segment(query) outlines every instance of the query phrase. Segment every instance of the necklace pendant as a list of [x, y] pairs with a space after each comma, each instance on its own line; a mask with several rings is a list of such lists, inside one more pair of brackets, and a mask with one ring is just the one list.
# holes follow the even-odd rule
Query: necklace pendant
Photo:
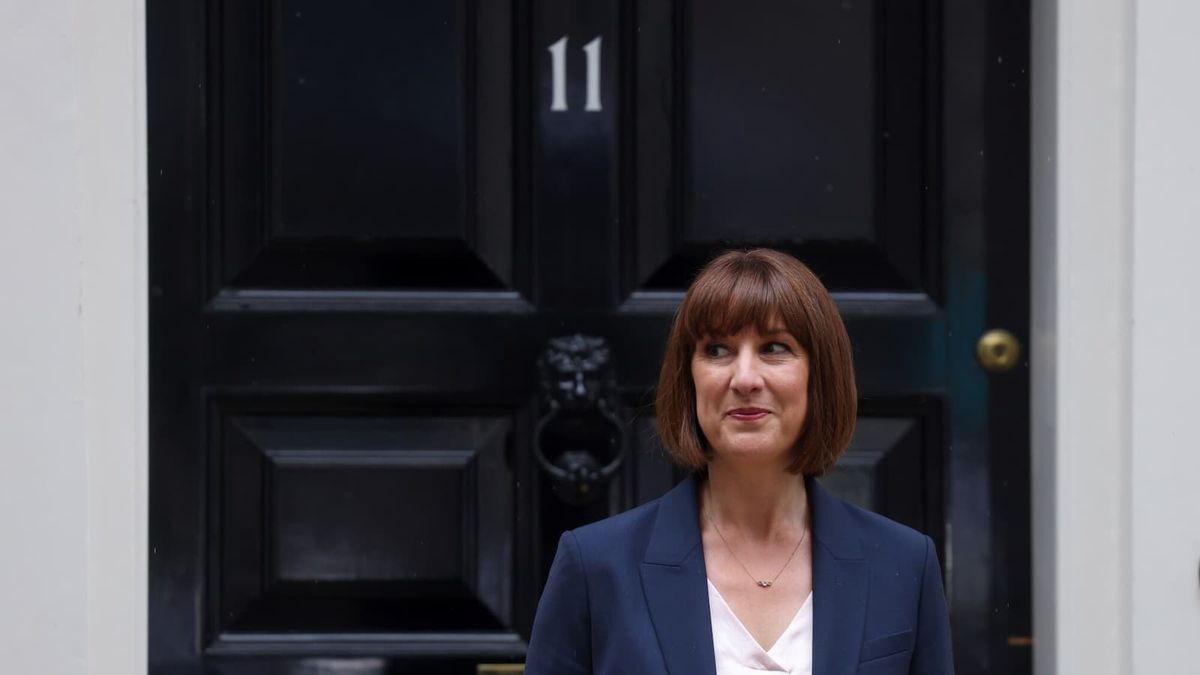
[[768, 588], [772, 586], [773, 582], [771, 581], [763, 581], [761, 580], [756, 582], [758, 586], [764, 588]]

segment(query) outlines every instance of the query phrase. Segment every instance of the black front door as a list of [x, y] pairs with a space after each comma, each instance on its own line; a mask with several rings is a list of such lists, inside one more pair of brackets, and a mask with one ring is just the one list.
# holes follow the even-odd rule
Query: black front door
[[521, 662], [539, 591], [559, 532], [651, 499], [680, 479], [655, 442], [652, 390], [671, 316], [698, 266], [728, 246], [769, 245], [807, 261], [834, 291], [853, 339], [862, 401], [855, 442], [826, 484], [840, 494], [933, 535], [946, 570], [960, 673], [1029, 672], [1027, 380], [1023, 367], [990, 375], [977, 363], [976, 342], [987, 328], [1004, 327], [1022, 337], [1027, 330], [1028, 10], [999, 0], [793, 3], [696, 1], [464, 0], [425, 3], [183, 0], [148, 4], [151, 304], [150, 671], [472, 673], [482, 663]]

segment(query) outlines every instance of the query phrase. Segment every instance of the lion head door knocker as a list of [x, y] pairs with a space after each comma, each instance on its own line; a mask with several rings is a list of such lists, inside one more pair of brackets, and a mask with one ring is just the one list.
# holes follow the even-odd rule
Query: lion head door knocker
[[590, 503], [604, 492], [603, 488], [620, 467], [623, 455], [624, 429], [615, 412], [615, 375], [608, 346], [603, 338], [577, 335], [552, 338], [538, 361], [540, 391], [546, 412], [536, 424], [533, 440], [535, 458], [541, 467], [551, 478], [555, 492], [565, 503], [580, 506]]

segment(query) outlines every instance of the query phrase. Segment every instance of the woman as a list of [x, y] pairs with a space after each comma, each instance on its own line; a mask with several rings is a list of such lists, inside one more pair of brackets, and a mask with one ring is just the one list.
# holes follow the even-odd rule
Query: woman
[[581, 673], [712, 675], [779, 673], [939, 674], [953, 672], [948, 618], [936, 553], [929, 537], [832, 497], [812, 479], [832, 468], [850, 440], [857, 409], [849, 339], [832, 298], [810, 270], [789, 255], [766, 249], [726, 253], [708, 264], [688, 290], [671, 329], [657, 391], [657, 420], [660, 437], [674, 459], [695, 472], [666, 495], [636, 509], [563, 534], [535, 619], [526, 662], [526, 675]]

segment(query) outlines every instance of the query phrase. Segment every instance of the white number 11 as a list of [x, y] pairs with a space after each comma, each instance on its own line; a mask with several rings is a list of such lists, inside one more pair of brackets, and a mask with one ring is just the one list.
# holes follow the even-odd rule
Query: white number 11
[[[550, 110], [556, 112], [569, 110], [566, 95], [566, 52], [568, 37], [564, 36], [547, 48], [551, 56], [552, 80], [552, 100]], [[583, 47], [587, 60], [586, 91], [585, 111], [590, 112], [602, 111], [600, 96], [600, 75], [601, 37], [597, 36]]]

